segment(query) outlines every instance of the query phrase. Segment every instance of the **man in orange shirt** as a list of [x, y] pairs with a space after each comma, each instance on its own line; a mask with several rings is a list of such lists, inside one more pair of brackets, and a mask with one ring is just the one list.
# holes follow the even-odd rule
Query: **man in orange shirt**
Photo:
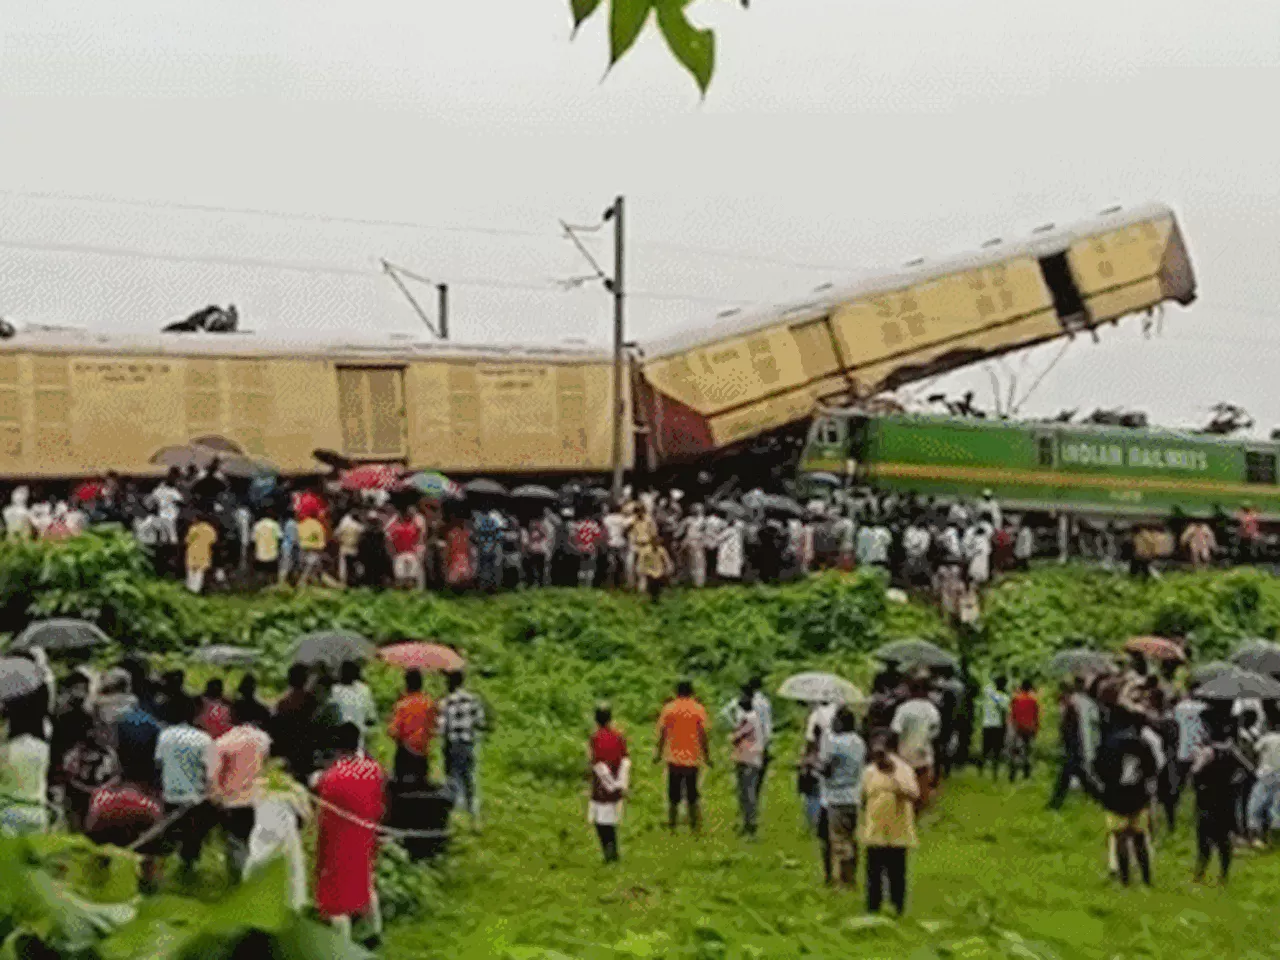
[[423, 679], [420, 670], [412, 669], [405, 674], [405, 692], [396, 704], [388, 728], [388, 734], [396, 744], [394, 763], [394, 779], [399, 782], [409, 781], [426, 782], [431, 742], [437, 725], [437, 708], [431, 697], [423, 692]]
[[700, 768], [704, 763], [709, 769], [712, 765], [708, 743], [708, 715], [706, 709], [694, 697], [691, 681], [681, 681], [676, 687], [676, 698], [665, 704], [657, 723], [658, 741], [654, 762], [659, 764], [665, 755], [668, 767], [669, 827], [674, 830], [678, 821], [678, 808], [682, 799], [687, 802], [691, 829], [697, 831], [700, 825], [698, 778]]

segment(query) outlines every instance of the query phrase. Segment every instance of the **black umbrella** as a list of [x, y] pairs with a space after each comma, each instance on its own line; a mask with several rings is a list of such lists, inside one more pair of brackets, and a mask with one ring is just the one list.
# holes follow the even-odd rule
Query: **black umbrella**
[[1200, 686], [1195, 692], [1195, 698], [1203, 700], [1220, 700], [1233, 701], [1244, 698], [1270, 700], [1280, 700], [1280, 682], [1270, 677], [1237, 668], [1223, 673]]
[[1189, 674], [1190, 681], [1195, 684], [1204, 684], [1224, 674], [1242, 669], [1233, 664], [1225, 661], [1211, 661], [1193, 668]]
[[918, 639], [910, 639], [888, 643], [877, 649], [873, 656], [886, 663], [896, 663], [903, 666], [947, 667], [958, 667], [958, 660], [951, 654], [931, 642]]
[[15, 652], [39, 647], [50, 653], [88, 649], [109, 644], [111, 640], [93, 623], [80, 619], [55, 618], [33, 622], [11, 643], [10, 650]]
[[293, 663], [311, 664], [320, 663], [335, 668], [347, 660], [360, 661], [368, 660], [374, 656], [375, 648], [373, 644], [358, 634], [348, 631], [333, 630], [312, 632], [300, 638], [294, 648]]
[[220, 666], [248, 666], [253, 664], [258, 660], [259, 652], [251, 648], [220, 644], [202, 646], [192, 651], [190, 655], [192, 660], [203, 663]]
[[1052, 657], [1046, 668], [1050, 675], [1060, 677], [1074, 675], [1096, 674], [1117, 672], [1116, 666], [1106, 654], [1085, 648], [1079, 648], [1060, 652]]
[[527, 484], [515, 488], [511, 493], [512, 498], [548, 501], [552, 502], [559, 500], [560, 495], [549, 488], [538, 484]]
[[349, 458], [335, 451], [327, 449], [314, 449], [312, 455], [315, 460], [325, 465], [338, 470], [348, 469], [354, 466], [354, 462]]
[[1240, 668], [1258, 673], [1270, 675], [1280, 674], [1280, 645], [1268, 641], [1256, 640], [1242, 645], [1230, 658], [1231, 662]]
[[45, 682], [45, 678], [33, 662], [22, 657], [6, 657], [0, 658], [0, 701], [7, 702], [31, 695], [42, 688]]
[[503, 485], [487, 478], [480, 478], [470, 481], [462, 486], [464, 490], [468, 495], [504, 497], [509, 493]]

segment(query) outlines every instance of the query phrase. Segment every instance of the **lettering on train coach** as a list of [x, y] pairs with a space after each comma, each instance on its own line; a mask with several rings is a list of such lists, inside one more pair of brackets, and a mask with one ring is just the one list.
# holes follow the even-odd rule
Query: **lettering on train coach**
[[1206, 472], [1209, 468], [1208, 456], [1202, 451], [1172, 448], [1133, 446], [1117, 444], [1082, 442], [1068, 442], [1061, 445], [1061, 463], [1089, 467], [1126, 467], [1135, 469], [1164, 470], [1191, 472]]
[[117, 384], [145, 384], [157, 375], [167, 375], [170, 371], [170, 364], [144, 361], [103, 361], [81, 360], [74, 362], [72, 369], [77, 376], [91, 376], [108, 383]]

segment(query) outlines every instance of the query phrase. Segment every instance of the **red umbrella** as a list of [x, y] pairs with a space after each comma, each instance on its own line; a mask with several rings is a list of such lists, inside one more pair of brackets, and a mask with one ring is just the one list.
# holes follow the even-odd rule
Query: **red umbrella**
[[82, 482], [74, 491], [73, 498], [76, 502], [83, 503], [88, 503], [96, 500], [102, 496], [104, 492], [104, 485], [101, 481], [95, 480]]
[[1141, 654], [1146, 657], [1157, 660], [1181, 662], [1186, 661], [1186, 655], [1180, 644], [1173, 640], [1155, 636], [1141, 636], [1132, 638], [1125, 643], [1124, 648], [1128, 652]]
[[398, 465], [390, 464], [369, 464], [351, 468], [341, 473], [341, 484], [344, 489], [352, 491], [383, 490], [392, 490], [400, 484], [404, 475], [404, 469]]
[[391, 665], [407, 670], [416, 669], [426, 672], [438, 672], [447, 673], [462, 669], [465, 665], [465, 659], [454, 650], [439, 644], [423, 642], [405, 642], [382, 648], [378, 651], [379, 658]]

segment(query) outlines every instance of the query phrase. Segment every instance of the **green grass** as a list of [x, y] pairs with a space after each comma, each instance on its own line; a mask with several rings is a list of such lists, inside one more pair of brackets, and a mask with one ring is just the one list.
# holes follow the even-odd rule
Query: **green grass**
[[[916, 635], [956, 643], [936, 613], [922, 603], [892, 604], [876, 578], [829, 576], [787, 586], [671, 592], [656, 608], [631, 596], [556, 590], [459, 599], [422, 594], [311, 591], [192, 598], [176, 585], [148, 578], [130, 541], [88, 538], [55, 545], [0, 545], [0, 608], [12, 614], [90, 614], [121, 642], [155, 653], [157, 666], [186, 665], [185, 648], [203, 642], [243, 643], [261, 649], [264, 690], [279, 690], [292, 641], [305, 630], [346, 626], [380, 641], [429, 636], [460, 645], [470, 660], [474, 685], [490, 704], [496, 727], [480, 758], [486, 829], [479, 837], [465, 831], [440, 867], [426, 872], [397, 863], [384, 867], [384, 900], [409, 913], [389, 925], [384, 956], [525, 960], [646, 958], [987, 958], [1280, 958], [1280, 855], [1241, 854], [1229, 890], [1191, 886], [1190, 810], [1184, 810], [1180, 834], [1158, 841], [1155, 890], [1120, 889], [1106, 882], [1102, 812], [1077, 794], [1061, 816], [1044, 812], [1048, 770], [1016, 788], [963, 775], [950, 782], [921, 827], [922, 845], [911, 857], [908, 917], [902, 923], [865, 921], [862, 895], [824, 889], [816, 843], [802, 831], [793, 768], [802, 711], [776, 702], [780, 738], [756, 840], [739, 839], [724, 730], [714, 733], [719, 766], [704, 783], [706, 827], [701, 837], [666, 833], [663, 771], [650, 765], [653, 719], [676, 678], [691, 675], [708, 706], [718, 709], [742, 679], [762, 669], [772, 689], [794, 671], [830, 668], [865, 686], [873, 666], [868, 653], [885, 640]], [[1274, 635], [1280, 623], [1280, 581], [1257, 571], [1200, 572], [1142, 583], [1107, 572], [1055, 567], [1001, 580], [984, 598], [984, 628], [970, 648], [979, 669], [1033, 670], [1055, 651], [1086, 638], [1109, 647], [1136, 633], [1188, 634], [1199, 659], [1218, 657], [1242, 636]], [[585, 745], [593, 703], [609, 697], [632, 740], [635, 791], [622, 828], [623, 863], [605, 868], [585, 816]], [[212, 849], [193, 889], [164, 888], [214, 901], [225, 895], [225, 869]], [[367, 676], [385, 716], [400, 687], [399, 675], [375, 665]], [[94, 892], [107, 900], [127, 892], [128, 878], [116, 871]], [[192, 684], [218, 671], [192, 667]], [[386, 738], [374, 737], [372, 747], [387, 760]], [[82, 863], [71, 874], [84, 887]]]
[[389, 957], [601, 958], [634, 957], [914, 957], [1199, 958], [1280, 956], [1280, 855], [1240, 854], [1229, 887], [1192, 885], [1192, 811], [1184, 808], [1178, 833], [1158, 839], [1154, 889], [1122, 888], [1106, 880], [1102, 812], [1077, 793], [1061, 814], [1045, 812], [1049, 770], [1015, 786], [965, 773], [949, 781], [922, 823], [920, 848], [911, 854], [908, 913], [904, 921], [870, 924], [864, 917], [864, 891], [838, 891], [823, 887], [816, 842], [804, 833], [790, 772], [779, 762], [770, 775], [758, 839], [737, 837], [731, 770], [719, 765], [705, 782], [707, 821], [701, 836], [666, 832], [662, 773], [647, 762], [648, 736], [638, 737], [634, 795], [622, 829], [622, 864], [602, 865], [579, 790], [517, 786], [489, 763], [484, 833], [462, 838], [445, 867], [444, 895], [429, 917], [391, 928], [384, 954]]

